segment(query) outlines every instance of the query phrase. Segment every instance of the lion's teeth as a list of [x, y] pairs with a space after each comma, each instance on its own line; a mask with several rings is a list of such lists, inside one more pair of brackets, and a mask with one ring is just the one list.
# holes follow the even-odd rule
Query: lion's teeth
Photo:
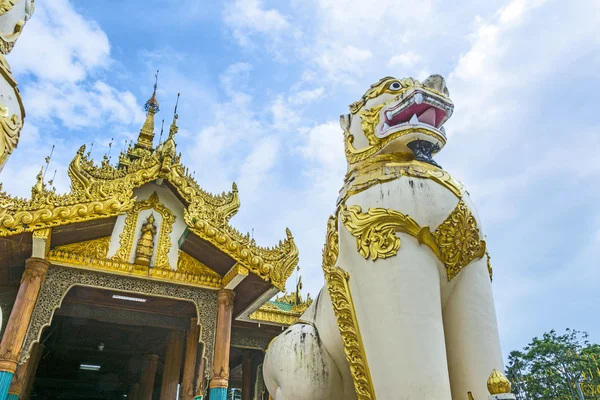
[[411, 124], [415, 124], [419, 123], [419, 120], [416, 114], [414, 114], [411, 118], [409, 122]]
[[394, 113], [391, 111], [387, 111], [386, 113], [386, 117], [388, 120], [392, 120], [394, 116]]
[[389, 129], [390, 128], [388, 124], [386, 123], [388, 122], [384, 122], [383, 127], [383, 131], [385, 131]]
[[417, 93], [414, 97], [416, 105], [417, 104], [422, 104], [423, 100], [423, 95], [421, 93]]

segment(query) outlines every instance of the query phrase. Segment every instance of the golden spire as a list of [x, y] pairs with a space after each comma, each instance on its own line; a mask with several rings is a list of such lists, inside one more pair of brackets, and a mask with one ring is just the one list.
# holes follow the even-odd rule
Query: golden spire
[[176, 144], [174, 138], [175, 134], [178, 132], [178, 128], [177, 123], [178, 117], [177, 110], [180, 93], [178, 93], [176, 103], [174, 110], [174, 115], [172, 123], [169, 129], [169, 135], [162, 146], [160, 152], [166, 157], [174, 158], [176, 154]]
[[155, 75], [154, 91], [151, 97], [145, 104], [144, 108], [147, 113], [146, 119], [140, 131], [137, 142], [134, 147], [136, 149], [140, 148], [145, 150], [152, 151], [153, 147], [154, 133], [154, 115], [159, 112], [159, 105], [156, 96], [158, 73], [158, 69]]
[[491, 395], [500, 394], [505, 394], [511, 392], [511, 386], [510, 382], [501, 372], [496, 369], [494, 369], [490, 375], [488, 379], [487, 384], [488, 390]]

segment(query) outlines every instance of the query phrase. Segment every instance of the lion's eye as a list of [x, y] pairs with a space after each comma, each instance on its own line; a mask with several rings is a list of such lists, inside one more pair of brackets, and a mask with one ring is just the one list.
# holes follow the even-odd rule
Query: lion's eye
[[389, 87], [389, 89], [394, 90], [400, 90], [402, 87], [400, 83], [398, 82], [393, 82]]

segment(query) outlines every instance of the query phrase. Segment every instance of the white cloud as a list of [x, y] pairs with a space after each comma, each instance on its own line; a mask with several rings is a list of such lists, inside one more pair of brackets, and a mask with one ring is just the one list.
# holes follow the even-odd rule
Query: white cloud
[[338, 122], [334, 121], [330, 121], [316, 126], [306, 131], [303, 137], [305, 143], [296, 149], [300, 152], [307, 164], [303, 171], [310, 179], [312, 191], [317, 195], [324, 194], [328, 196], [333, 190], [341, 187], [346, 168], [346, 161], [343, 149], [343, 134]]
[[16, 76], [32, 75], [34, 82], [22, 89], [27, 111], [26, 125], [29, 121], [58, 119], [64, 126], [73, 129], [92, 126], [103, 126], [107, 121], [122, 124], [140, 123], [143, 119], [143, 114], [132, 93], [115, 89], [102, 81], [89, 79], [95, 72], [105, 70], [111, 66], [110, 46], [106, 33], [93, 21], [87, 20], [75, 11], [72, 5], [66, 0], [57, 0], [37, 5], [35, 16], [28, 23], [15, 48], [8, 56]]
[[63, 125], [71, 129], [75, 129], [92, 126], [97, 127], [102, 126], [107, 122], [126, 124], [139, 123], [143, 121], [144, 115], [133, 94], [127, 91], [122, 92], [100, 81], [89, 84], [57, 83], [45, 82], [34, 83], [24, 89], [23, 95], [28, 111], [28, 119], [56, 119], [61, 121]]
[[25, 29], [13, 51], [7, 56], [15, 73], [19, 74], [28, 73], [35, 75], [38, 79], [56, 82], [77, 82], [85, 79], [91, 70], [107, 67], [110, 63], [110, 46], [107, 36], [95, 22], [87, 20], [75, 11], [70, 3], [66, 0], [53, 0], [36, 6], [35, 18], [28, 21]]
[[325, 91], [323, 87], [319, 87], [311, 90], [303, 90], [296, 93], [288, 97], [288, 101], [290, 104], [299, 105], [310, 103], [322, 97]]
[[421, 56], [414, 52], [410, 51], [405, 53], [395, 55], [388, 61], [388, 66], [393, 67], [399, 66], [406, 67], [413, 67], [421, 60]]
[[252, 37], [256, 35], [263, 35], [269, 37], [274, 37], [289, 27], [289, 23], [286, 17], [278, 11], [274, 9], [265, 9], [262, 0], [235, 0], [227, 5], [224, 10], [224, 22], [231, 30], [235, 38], [241, 46], [248, 46], [252, 44]]

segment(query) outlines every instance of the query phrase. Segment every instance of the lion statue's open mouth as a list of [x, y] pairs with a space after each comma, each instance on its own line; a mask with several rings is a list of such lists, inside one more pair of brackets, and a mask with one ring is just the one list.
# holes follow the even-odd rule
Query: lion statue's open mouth
[[355, 165], [378, 153], [397, 153], [436, 165], [432, 157], [436, 153], [446, 144], [446, 137], [444, 123], [451, 117], [454, 107], [443, 77], [439, 75], [432, 75], [422, 82], [412, 78], [397, 79], [392, 77], [387, 77], [372, 85], [362, 98], [350, 106], [350, 114], [341, 116], [340, 123], [346, 134], [346, 154], [349, 164]]
[[417, 126], [425, 126], [436, 129], [441, 134], [445, 137], [445, 131], [443, 124], [448, 120], [452, 113], [453, 107], [451, 103], [425, 89], [414, 89], [407, 97], [401, 96], [402, 98], [387, 104], [382, 108], [380, 118], [380, 123], [377, 129], [377, 136], [382, 138], [400, 130]]

